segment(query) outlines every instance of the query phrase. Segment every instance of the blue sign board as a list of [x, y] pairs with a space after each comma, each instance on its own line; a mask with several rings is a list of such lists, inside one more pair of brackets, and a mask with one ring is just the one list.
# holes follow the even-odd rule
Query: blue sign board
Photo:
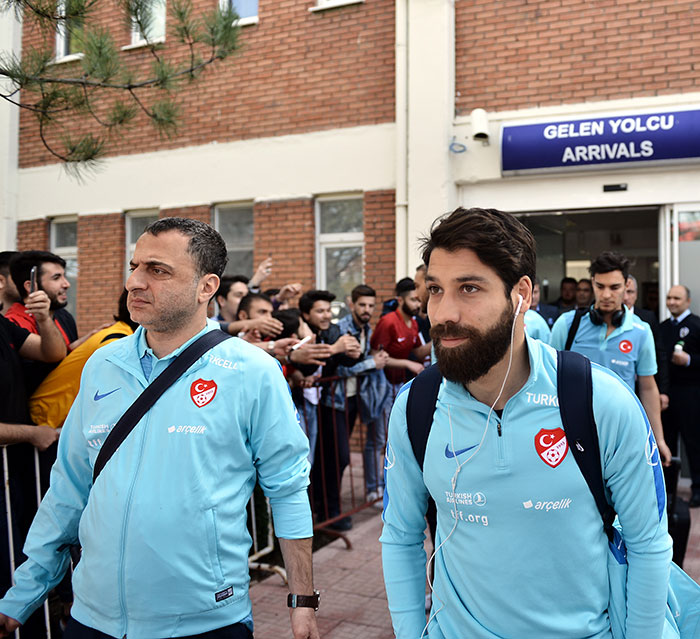
[[585, 119], [503, 126], [501, 145], [502, 169], [503, 173], [539, 170], [555, 171], [594, 166], [681, 160], [700, 157], [700, 110], [688, 110], [607, 117], [592, 117]]

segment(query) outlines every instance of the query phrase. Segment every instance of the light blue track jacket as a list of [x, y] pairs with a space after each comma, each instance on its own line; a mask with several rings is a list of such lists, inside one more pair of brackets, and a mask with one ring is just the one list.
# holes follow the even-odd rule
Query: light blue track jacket
[[[633, 390], [636, 375], [644, 376], [655, 375], [657, 371], [655, 345], [650, 326], [625, 308], [625, 315], [621, 326], [617, 327], [606, 338], [607, 324], [596, 325], [591, 322], [589, 314], [585, 314], [582, 318], [570, 350], [583, 354], [592, 361], [602, 365], [617, 373]], [[558, 318], [553, 326], [550, 344], [558, 350], [563, 350], [576, 311], [569, 311]]]
[[[395, 632], [397, 639], [598, 639], [609, 638], [607, 562], [608, 543], [595, 502], [564, 437], [557, 401], [555, 350], [527, 336], [531, 372], [525, 385], [507, 402], [501, 419], [494, 412], [486, 426], [489, 407], [477, 401], [460, 385], [443, 380], [421, 474], [408, 439], [405, 414], [408, 385], [397, 398], [390, 421], [386, 461], [386, 485], [382, 533], [384, 577]], [[639, 402], [619, 378], [600, 366], [593, 365], [593, 399], [606, 486], [622, 525], [628, 553], [628, 606], [627, 639], [660, 638], [666, 604], [671, 545], [667, 530], [663, 476], [651, 429]], [[429, 627], [425, 635], [424, 589], [427, 564], [423, 547], [427, 495], [435, 498], [438, 515], [433, 605]]]
[[[277, 361], [240, 339], [229, 339], [207, 352], [170, 387], [127, 437], [92, 486], [92, 469], [101, 445], [114, 424], [147, 385], [139, 358], [148, 349], [143, 328], [135, 333], [100, 349], [86, 362], [80, 392], [68, 416], [59, 441], [58, 457], [51, 473], [51, 485], [32, 524], [24, 550], [29, 559], [16, 571], [16, 584], [0, 603], [0, 612], [23, 622], [43, 600], [49, 590], [60, 581], [69, 563], [68, 544], [80, 543], [84, 551], [73, 577], [75, 600], [71, 614], [80, 622], [115, 637], [150, 639], [197, 634], [243, 620], [251, 611], [247, 557], [251, 541], [246, 526], [246, 507], [257, 477], [271, 503], [278, 537], [303, 538], [312, 536], [312, 522], [306, 489], [308, 484], [308, 443], [298, 424], [290, 394]], [[170, 355], [154, 362], [151, 381], [197, 336]], [[220, 328], [210, 320], [203, 332]]]
[[524, 315], [525, 330], [529, 336], [538, 339], [544, 343], [549, 344], [551, 336], [551, 330], [545, 319], [538, 313], [529, 308]]

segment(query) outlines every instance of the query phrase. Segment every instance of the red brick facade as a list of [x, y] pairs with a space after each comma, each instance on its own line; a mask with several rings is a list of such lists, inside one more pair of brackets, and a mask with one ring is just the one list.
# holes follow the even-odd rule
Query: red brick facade
[[[389, 122], [394, 120], [394, 4], [392, 0], [375, 0], [315, 13], [309, 11], [311, 0], [259, 0], [259, 24], [241, 28], [239, 52], [219, 65], [208, 69], [191, 88], [186, 83], [176, 91], [182, 107], [181, 128], [171, 139], [161, 139], [143, 116], [139, 116], [132, 127], [110, 141], [109, 155], [120, 155], [220, 142]], [[20, 167], [27, 167], [56, 162], [42, 147], [37, 131], [36, 117], [23, 111], [20, 130]], [[130, 44], [130, 34], [114, 4], [100, 3], [95, 10], [95, 21], [103, 21], [116, 36], [117, 47]], [[41, 42], [42, 33], [27, 20], [24, 30], [24, 50]], [[150, 64], [150, 53], [144, 49], [132, 49], [121, 54], [135, 63]], [[194, 14], [209, 10], [215, 6], [215, 0], [193, 0]], [[183, 48], [169, 35], [164, 50], [166, 54]], [[48, 43], [53, 47], [54, 35], [48, 33]], [[79, 63], [73, 62], [76, 74], [80, 73]]]
[[21, 251], [30, 250], [49, 250], [49, 222], [45, 219], [34, 219], [36, 220], [22, 221], [18, 222], [17, 227], [17, 250]]
[[396, 255], [395, 240], [395, 191], [372, 191], [364, 194], [365, 279], [367, 284], [371, 286], [377, 291], [378, 303], [392, 296], [396, 281], [395, 266]]
[[[83, 215], [78, 217], [78, 257], [79, 267], [77, 291], [70, 291], [76, 298], [78, 328], [81, 335], [105, 322], [111, 321], [126, 275], [125, 216], [119, 213], [104, 215]], [[259, 202], [254, 204], [254, 265], [271, 254], [274, 260], [273, 274], [264, 282], [263, 288], [274, 288], [290, 282], [301, 282], [303, 290], [316, 287], [315, 204], [312, 198]], [[391, 296], [395, 281], [395, 254], [394, 191], [376, 191], [364, 193], [365, 281], [377, 290], [379, 302]], [[49, 249], [49, 220], [21, 221], [18, 226], [18, 250]], [[160, 216], [180, 216], [212, 223], [212, 205], [161, 209]]]
[[78, 217], [78, 255], [77, 316], [78, 330], [81, 335], [111, 320], [117, 309], [117, 302], [123, 287], [125, 275], [125, 233], [124, 216], [120, 213], [104, 215], [87, 215]]
[[272, 275], [263, 282], [263, 289], [279, 287], [286, 283], [301, 282], [303, 290], [315, 287], [316, 280], [315, 267], [315, 212], [313, 199], [303, 199], [261, 202], [254, 205], [254, 266], [258, 264], [269, 255], [272, 255], [274, 263]]
[[495, 111], [568, 103], [663, 95], [696, 91], [700, 78], [698, 31], [700, 27], [700, 6], [689, 0], [646, 0], [624, 1], [544, 0], [525, 3], [512, 0], [458, 0], [456, 6], [456, 113], [469, 113], [475, 106]]

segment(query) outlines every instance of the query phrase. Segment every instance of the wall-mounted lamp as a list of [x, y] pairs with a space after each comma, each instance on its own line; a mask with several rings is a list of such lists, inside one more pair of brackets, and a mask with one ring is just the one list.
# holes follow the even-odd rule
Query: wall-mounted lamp
[[472, 136], [474, 140], [481, 141], [483, 145], [489, 145], [489, 126], [487, 112], [481, 108], [477, 108], [471, 111], [471, 124]]

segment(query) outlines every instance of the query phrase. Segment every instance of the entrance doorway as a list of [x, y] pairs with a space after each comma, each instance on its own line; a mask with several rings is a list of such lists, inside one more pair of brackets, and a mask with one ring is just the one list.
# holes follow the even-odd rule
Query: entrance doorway
[[589, 277], [588, 268], [590, 261], [603, 251], [612, 250], [624, 254], [632, 263], [630, 271], [636, 278], [639, 284], [638, 306], [652, 310], [658, 314], [659, 265], [658, 244], [659, 206], [615, 208], [514, 213], [534, 234], [537, 244], [537, 274], [541, 284], [542, 300], [552, 304], [558, 299], [561, 279], [566, 276], [578, 279]]

